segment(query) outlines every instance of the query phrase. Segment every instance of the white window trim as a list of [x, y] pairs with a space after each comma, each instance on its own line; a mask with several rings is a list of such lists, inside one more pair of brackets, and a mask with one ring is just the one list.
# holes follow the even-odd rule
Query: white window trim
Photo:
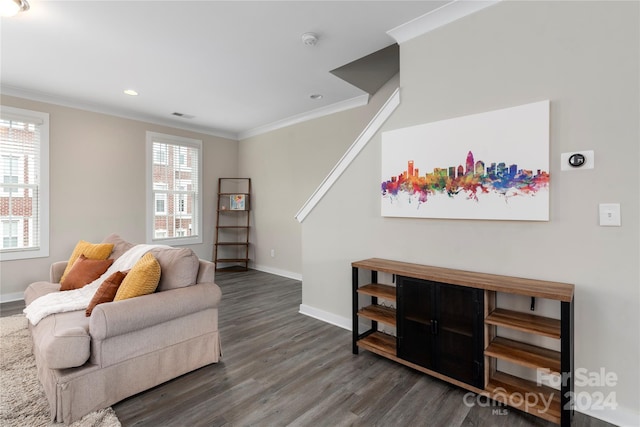
[[0, 252], [0, 261], [18, 260], [23, 259], [41, 258], [49, 256], [49, 245], [50, 221], [49, 214], [50, 202], [49, 179], [49, 163], [50, 159], [49, 144], [49, 114], [40, 112], [1, 105], [1, 115], [7, 117], [18, 118], [29, 121], [40, 122], [41, 129], [40, 152], [40, 191], [39, 208], [40, 246], [36, 248], [18, 248]]
[[[203, 169], [202, 165], [203, 161], [203, 156], [202, 141], [189, 138], [148, 131], [146, 133], [146, 224], [146, 243], [153, 244], [184, 245], [202, 244], [204, 231], [203, 220]], [[155, 203], [153, 191], [153, 142], [155, 141], [170, 144], [187, 145], [199, 149], [198, 164], [198, 192], [197, 215], [196, 213], [198, 234], [194, 236], [190, 236], [169, 238], [156, 238], [154, 234], [155, 208]]]

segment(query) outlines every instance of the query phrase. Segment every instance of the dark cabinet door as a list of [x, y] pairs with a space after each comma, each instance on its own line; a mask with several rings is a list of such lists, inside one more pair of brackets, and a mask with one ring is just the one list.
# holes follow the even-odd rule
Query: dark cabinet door
[[438, 371], [448, 376], [478, 387], [483, 388], [483, 336], [482, 311], [484, 294], [482, 290], [451, 285], [439, 284], [436, 288], [438, 307], [438, 328], [437, 332], [438, 340]]
[[435, 369], [435, 337], [433, 329], [437, 324], [433, 321], [435, 314], [435, 294], [432, 286], [419, 280], [399, 276], [397, 280], [397, 314], [398, 356], [406, 360], [429, 369]]
[[398, 322], [398, 356], [411, 362], [479, 388], [483, 388], [483, 347], [482, 318], [483, 294], [482, 290], [398, 276], [397, 288]]

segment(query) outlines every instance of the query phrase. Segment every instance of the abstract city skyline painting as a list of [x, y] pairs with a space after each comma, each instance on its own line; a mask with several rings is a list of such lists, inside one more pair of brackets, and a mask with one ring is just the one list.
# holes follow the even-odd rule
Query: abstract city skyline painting
[[549, 117], [550, 101], [544, 101], [419, 125], [386, 132], [382, 136], [382, 161], [381, 210], [382, 216], [399, 217], [549, 221]]

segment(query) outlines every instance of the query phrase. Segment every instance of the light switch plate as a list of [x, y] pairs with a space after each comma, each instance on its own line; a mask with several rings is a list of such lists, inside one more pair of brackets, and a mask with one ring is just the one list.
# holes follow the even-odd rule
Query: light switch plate
[[621, 226], [620, 205], [621, 204], [605, 203], [599, 205], [599, 222], [600, 226]]
[[[593, 150], [586, 151], [577, 151], [565, 153], [561, 153], [561, 171], [578, 170], [594, 169], [595, 161], [595, 156]], [[574, 167], [570, 165], [569, 161], [570, 157], [575, 154], [580, 154], [584, 156], [585, 160], [584, 164], [578, 167]]]

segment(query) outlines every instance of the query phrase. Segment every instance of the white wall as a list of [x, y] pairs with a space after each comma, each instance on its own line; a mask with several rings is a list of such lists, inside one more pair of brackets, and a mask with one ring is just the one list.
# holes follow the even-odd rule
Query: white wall
[[68, 258], [78, 240], [98, 242], [111, 233], [117, 233], [127, 240], [136, 243], [145, 243], [145, 131], [152, 131], [203, 140], [203, 219], [204, 233], [203, 244], [189, 246], [203, 259], [212, 260], [215, 219], [215, 202], [217, 190], [217, 177], [237, 174], [238, 150], [236, 141], [65, 107], [2, 95], [2, 105], [50, 113], [50, 257], [12, 261], [3, 261], [0, 265], [0, 297], [2, 301], [19, 299], [30, 282], [48, 279], [50, 263]]
[[[380, 217], [380, 133], [375, 137], [302, 224], [303, 305], [348, 323], [351, 317], [351, 262], [362, 258], [379, 257], [476, 271], [572, 283], [576, 284], [575, 366], [595, 373], [602, 367], [618, 375], [615, 388], [577, 387], [591, 398], [595, 391], [614, 394], [618, 410], [585, 407], [578, 410], [624, 425], [637, 425], [640, 421], [640, 312], [639, 147], [640, 42], [638, 2], [503, 2], [401, 45], [401, 104], [382, 130], [389, 130], [544, 100], [551, 99], [551, 209], [549, 222], [442, 220], [385, 218]], [[560, 172], [560, 153], [575, 150], [595, 150], [595, 170]], [[598, 227], [598, 203], [621, 203], [622, 227]], [[467, 242], [492, 242], [481, 246]]]
[[[398, 85], [398, 78], [394, 77], [371, 97], [367, 105], [332, 115], [309, 121], [240, 141], [239, 151], [240, 165], [240, 176], [252, 178], [252, 220], [250, 256], [253, 268], [299, 279], [302, 271], [301, 244], [301, 226], [294, 217], [299, 210], [349, 147]], [[275, 250], [275, 256], [271, 257], [271, 249]]]

